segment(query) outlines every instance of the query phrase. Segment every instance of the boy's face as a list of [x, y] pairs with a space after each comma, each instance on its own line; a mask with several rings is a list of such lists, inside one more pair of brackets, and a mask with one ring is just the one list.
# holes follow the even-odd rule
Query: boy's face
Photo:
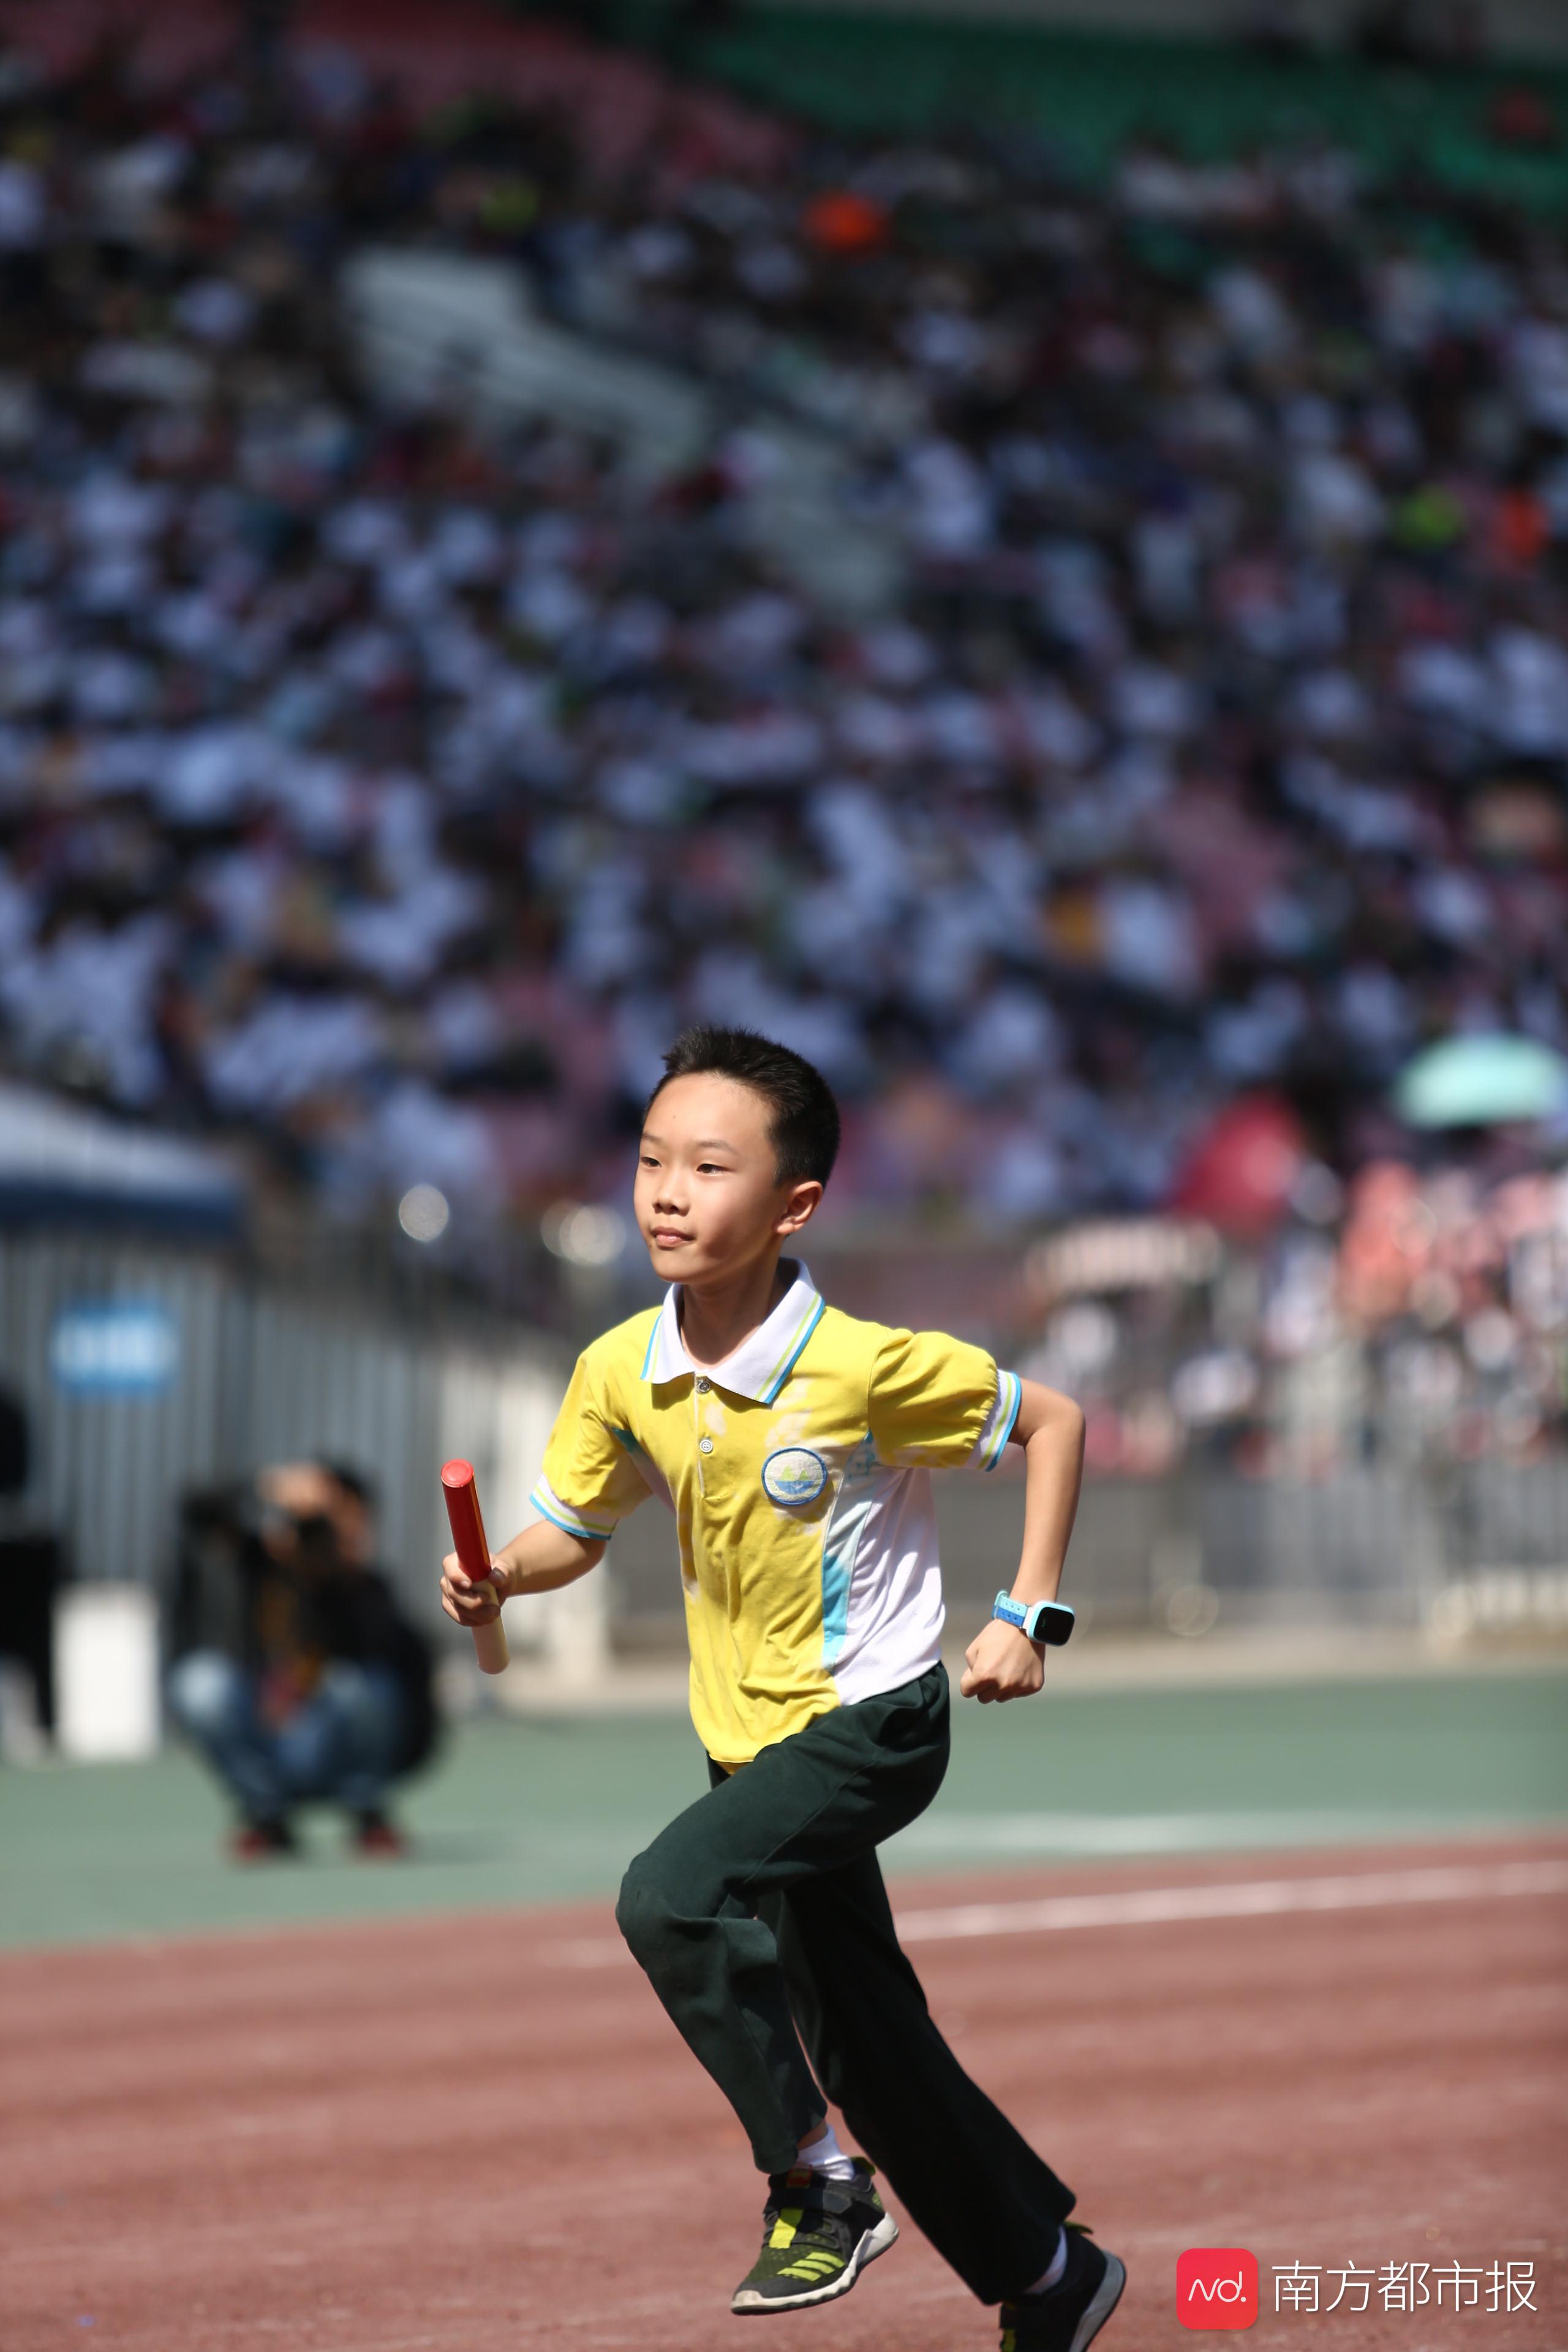
[[815, 1181], [782, 1184], [775, 1180], [775, 1153], [768, 1132], [769, 1105], [753, 1088], [717, 1074], [694, 1074], [672, 1079], [661, 1089], [649, 1109], [641, 1142], [635, 1190], [636, 1218], [655, 1268], [666, 1281], [691, 1282], [742, 1270], [805, 1223], [824, 1189]]

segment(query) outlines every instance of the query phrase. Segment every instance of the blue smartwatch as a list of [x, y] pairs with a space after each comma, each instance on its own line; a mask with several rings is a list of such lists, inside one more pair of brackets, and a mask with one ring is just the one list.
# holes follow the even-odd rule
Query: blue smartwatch
[[997, 1593], [992, 1614], [1023, 1632], [1027, 1639], [1057, 1646], [1065, 1643], [1071, 1635], [1076, 1615], [1070, 1605], [1047, 1599], [1029, 1605], [1015, 1601], [1004, 1591]]

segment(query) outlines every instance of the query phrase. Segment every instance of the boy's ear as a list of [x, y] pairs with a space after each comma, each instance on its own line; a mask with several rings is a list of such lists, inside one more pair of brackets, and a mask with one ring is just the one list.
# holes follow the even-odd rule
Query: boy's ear
[[782, 1235], [787, 1235], [800, 1229], [807, 1221], [822, 1199], [825, 1188], [819, 1180], [805, 1180], [791, 1186], [784, 1208], [775, 1223], [775, 1231]]

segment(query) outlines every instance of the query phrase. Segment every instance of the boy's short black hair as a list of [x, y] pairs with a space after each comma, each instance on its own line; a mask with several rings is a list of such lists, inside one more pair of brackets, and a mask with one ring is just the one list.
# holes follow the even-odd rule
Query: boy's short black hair
[[695, 1025], [684, 1030], [664, 1055], [665, 1076], [650, 1094], [645, 1118], [665, 1085], [681, 1076], [710, 1073], [728, 1076], [762, 1095], [770, 1107], [769, 1133], [775, 1153], [775, 1181], [782, 1184], [811, 1181], [827, 1183], [840, 1141], [840, 1118], [835, 1097], [820, 1072], [799, 1054], [749, 1029]]

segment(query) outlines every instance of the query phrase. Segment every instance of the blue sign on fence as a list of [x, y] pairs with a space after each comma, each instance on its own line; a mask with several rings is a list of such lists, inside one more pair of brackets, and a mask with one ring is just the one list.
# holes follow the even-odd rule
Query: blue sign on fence
[[50, 1364], [57, 1383], [68, 1391], [101, 1394], [153, 1391], [166, 1387], [174, 1378], [179, 1360], [179, 1330], [174, 1318], [164, 1307], [152, 1302], [120, 1301], [71, 1306], [62, 1310], [55, 1321], [50, 1340]]

